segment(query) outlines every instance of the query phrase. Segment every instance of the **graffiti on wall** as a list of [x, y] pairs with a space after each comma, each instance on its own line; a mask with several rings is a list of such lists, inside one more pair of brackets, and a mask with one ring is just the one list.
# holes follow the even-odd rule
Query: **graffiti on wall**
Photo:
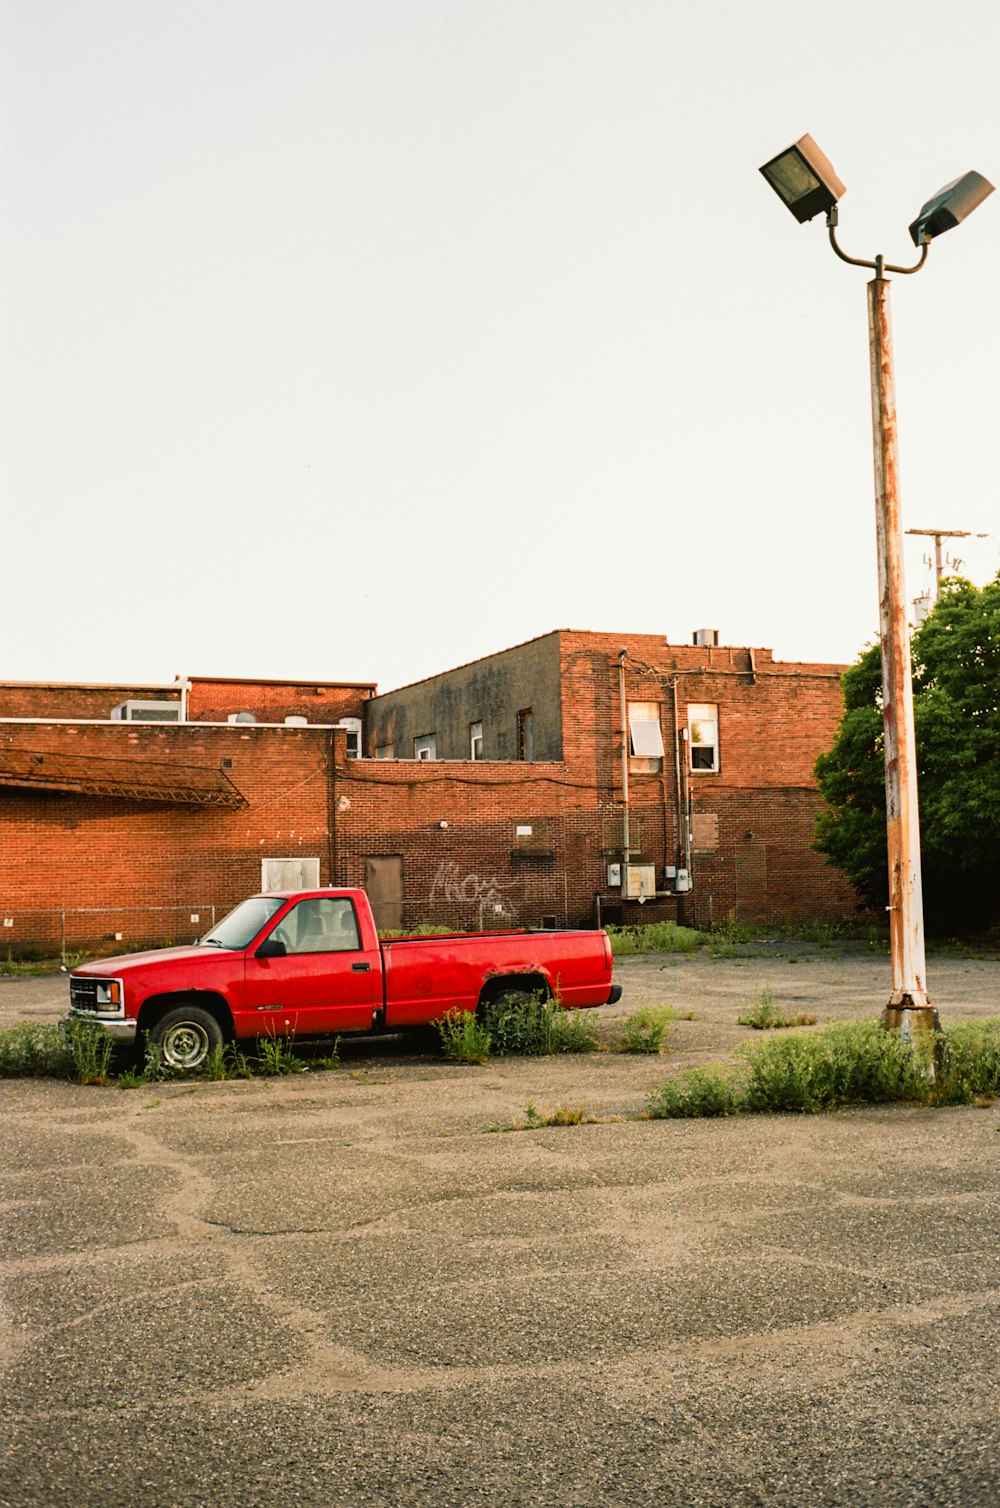
[[458, 863], [443, 861], [439, 866], [428, 897], [428, 905], [443, 901], [477, 908], [477, 926], [482, 930], [487, 924], [495, 926], [511, 918], [513, 910], [504, 893], [514, 888], [516, 881], [503, 881], [495, 874], [484, 876], [471, 872], [463, 874]]

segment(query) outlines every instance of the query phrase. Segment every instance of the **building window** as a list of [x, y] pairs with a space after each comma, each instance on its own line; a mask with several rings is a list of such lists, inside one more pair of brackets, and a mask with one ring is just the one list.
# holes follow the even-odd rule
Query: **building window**
[[356, 759], [361, 757], [362, 749], [362, 723], [360, 718], [344, 718], [336, 726], [343, 728], [347, 731], [347, 747], [346, 752], [348, 758]]
[[637, 773], [660, 773], [664, 751], [660, 720], [660, 708], [658, 703], [630, 702], [628, 708], [629, 739], [632, 770]]
[[414, 738], [414, 758], [421, 761], [436, 760], [436, 734], [430, 734]]
[[470, 759], [476, 761], [483, 759], [483, 725], [481, 721], [469, 723]]
[[521, 761], [533, 761], [533, 743], [532, 710], [528, 708], [520, 710], [517, 714], [517, 758]]
[[720, 770], [719, 751], [719, 725], [717, 704], [690, 704], [688, 708], [688, 722], [690, 753], [690, 766], [692, 771], [716, 771]]

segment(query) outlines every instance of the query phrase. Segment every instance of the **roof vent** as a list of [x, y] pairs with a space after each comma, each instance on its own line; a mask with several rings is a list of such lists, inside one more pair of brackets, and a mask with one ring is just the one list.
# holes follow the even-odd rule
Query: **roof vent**
[[255, 724], [257, 720], [254, 714], [248, 711], [241, 711], [229, 714], [227, 720], [229, 724]]
[[701, 647], [717, 647], [719, 643], [719, 634], [717, 629], [702, 628], [695, 631], [693, 635], [693, 645]]

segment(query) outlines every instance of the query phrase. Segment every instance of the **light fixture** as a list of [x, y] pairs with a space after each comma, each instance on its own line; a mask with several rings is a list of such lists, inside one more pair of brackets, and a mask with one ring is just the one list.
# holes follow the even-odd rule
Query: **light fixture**
[[914, 244], [919, 246], [959, 224], [994, 191], [994, 186], [980, 174], [974, 171], [970, 171], [946, 185], [922, 207], [918, 216], [908, 228]]
[[763, 165], [759, 170], [799, 222], [804, 223], [820, 213], [829, 211], [847, 191], [829, 161], [810, 135], [806, 134], [785, 151]]

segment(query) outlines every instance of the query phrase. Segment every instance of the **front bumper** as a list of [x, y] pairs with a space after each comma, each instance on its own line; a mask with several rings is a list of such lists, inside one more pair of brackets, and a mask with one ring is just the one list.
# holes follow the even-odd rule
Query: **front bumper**
[[71, 1019], [91, 1021], [102, 1027], [115, 1043], [127, 1045], [135, 1044], [137, 1032], [137, 1021], [130, 1019], [101, 1017], [97, 1013], [71, 1009], [69, 1015]]

